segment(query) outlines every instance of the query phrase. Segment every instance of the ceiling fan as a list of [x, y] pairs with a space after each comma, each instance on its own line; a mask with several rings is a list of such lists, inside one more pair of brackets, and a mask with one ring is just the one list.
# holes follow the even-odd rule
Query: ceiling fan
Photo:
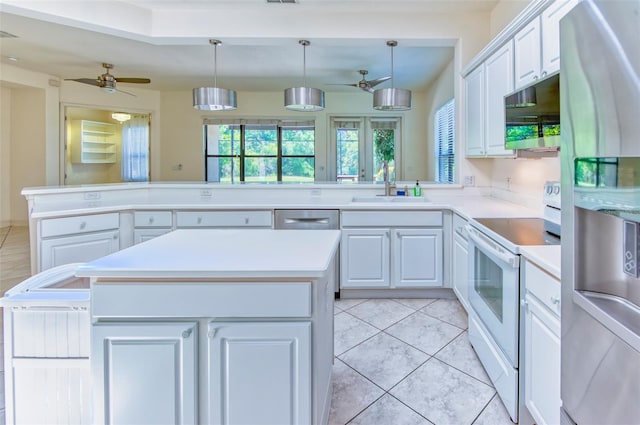
[[147, 78], [132, 78], [116, 77], [109, 72], [114, 66], [108, 63], [102, 63], [102, 65], [106, 70], [106, 72], [94, 79], [90, 78], [66, 79], [64, 80], [73, 81], [100, 87], [104, 91], [108, 93], [120, 92], [134, 96], [134, 94], [116, 88], [116, 82], [125, 83], [146, 84], [150, 83], [151, 80]]
[[390, 79], [390, 76], [382, 77], [372, 80], [366, 80], [366, 76], [369, 72], [366, 70], [359, 70], [358, 72], [362, 75], [362, 79], [356, 83], [352, 84], [330, 84], [333, 85], [343, 85], [356, 87], [368, 92], [372, 93], [374, 92], [373, 87], [381, 83]]

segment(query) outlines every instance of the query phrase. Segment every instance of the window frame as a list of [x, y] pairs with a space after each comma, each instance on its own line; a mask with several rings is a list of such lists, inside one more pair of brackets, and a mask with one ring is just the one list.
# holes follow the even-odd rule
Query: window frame
[[[456, 171], [455, 155], [456, 151], [455, 144], [455, 98], [451, 98], [435, 110], [433, 118], [434, 122], [433, 129], [434, 127], [434, 181], [441, 183], [455, 183]], [[443, 163], [447, 163], [445, 167]]]

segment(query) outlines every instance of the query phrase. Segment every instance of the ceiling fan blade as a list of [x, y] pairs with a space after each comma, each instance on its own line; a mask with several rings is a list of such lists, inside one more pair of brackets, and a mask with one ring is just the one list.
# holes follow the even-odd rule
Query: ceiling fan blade
[[387, 77], [382, 77], [377, 79], [371, 80], [368, 81], [369, 86], [372, 87], [383, 82], [388, 80], [392, 77], [388, 76], [385, 76]]
[[84, 78], [81, 78], [77, 79], [65, 79], [65, 81], [74, 81], [86, 84], [97, 86], [101, 86], [101, 82], [96, 79]]
[[340, 83], [328, 83], [325, 85], [340, 85], [347, 86], [358, 87], [358, 84], [354, 84]]
[[148, 78], [131, 78], [119, 77], [115, 77], [116, 81], [119, 83], [130, 83], [143, 84], [147, 84], [151, 82], [152, 81]]
[[364, 87], [366, 88], [362, 88], [362, 90], [370, 93], [374, 93], [375, 90], [373, 88], [369, 87]]

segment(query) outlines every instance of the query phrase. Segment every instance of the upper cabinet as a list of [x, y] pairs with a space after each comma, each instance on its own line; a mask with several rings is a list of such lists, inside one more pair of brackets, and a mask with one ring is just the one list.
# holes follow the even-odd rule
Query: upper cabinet
[[515, 156], [515, 151], [504, 149], [505, 135], [504, 96], [559, 71], [560, 67], [559, 20], [581, 0], [534, 0], [518, 17], [475, 57], [463, 72], [465, 96], [464, 108], [465, 142], [465, 153], [467, 157], [496, 157]]
[[559, 20], [580, 0], [556, 0], [523, 28], [514, 36], [515, 68], [515, 90], [524, 87], [539, 79], [543, 79], [552, 74], [559, 71], [560, 67]]
[[465, 106], [466, 128], [466, 157], [482, 157], [513, 156], [513, 151], [504, 149], [504, 96], [513, 91], [513, 43], [511, 39], [495, 52], [465, 78], [466, 99]]

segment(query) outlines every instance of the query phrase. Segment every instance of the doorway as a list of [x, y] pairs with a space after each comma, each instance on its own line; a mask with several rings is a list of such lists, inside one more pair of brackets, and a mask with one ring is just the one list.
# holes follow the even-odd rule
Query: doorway
[[64, 111], [64, 185], [101, 184], [140, 181], [149, 181], [150, 114], [71, 106], [65, 106]]

